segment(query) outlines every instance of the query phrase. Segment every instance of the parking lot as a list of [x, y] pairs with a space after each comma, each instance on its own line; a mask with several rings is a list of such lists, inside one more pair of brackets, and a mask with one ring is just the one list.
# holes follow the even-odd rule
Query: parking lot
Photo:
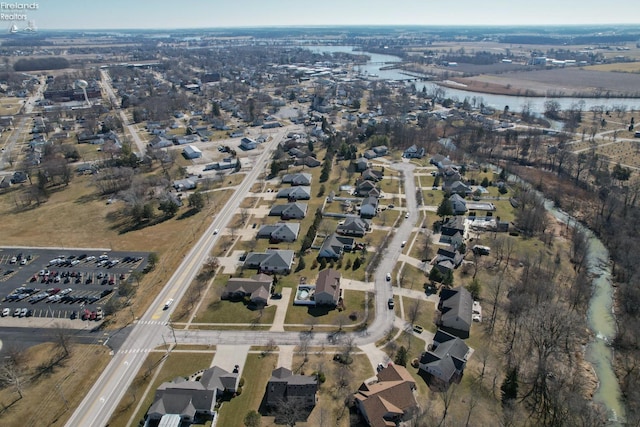
[[0, 316], [17, 318], [36, 317], [94, 320], [98, 321], [102, 319], [102, 307], [116, 293], [119, 285], [130, 278], [131, 272], [143, 270], [147, 263], [148, 253], [73, 249], [0, 248]]

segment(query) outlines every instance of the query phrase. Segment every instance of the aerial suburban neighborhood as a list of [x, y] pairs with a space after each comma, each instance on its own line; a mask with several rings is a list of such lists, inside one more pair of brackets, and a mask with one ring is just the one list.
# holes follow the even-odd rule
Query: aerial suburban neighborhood
[[13, 24], [0, 40], [0, 150], [0, 425], [30, 425], [182, 427], [191, 426], [607, 426], [638, 425], [640, 417], [637, 266], [636, 257], [640, 158], [635, 119], [640, 109], [640, 28], [636, 25], [600, 28], [522, 27], [287, 27], [163, 30], [47, 30]]

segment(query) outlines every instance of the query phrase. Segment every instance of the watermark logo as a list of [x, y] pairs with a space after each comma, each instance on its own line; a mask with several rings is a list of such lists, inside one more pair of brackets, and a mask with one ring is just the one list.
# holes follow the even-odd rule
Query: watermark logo
[[39, 3], [0, 2], [0, 21], [27, 21], [30, 19], [29, 14], [31, 12], [38, 11], [40, 7]]

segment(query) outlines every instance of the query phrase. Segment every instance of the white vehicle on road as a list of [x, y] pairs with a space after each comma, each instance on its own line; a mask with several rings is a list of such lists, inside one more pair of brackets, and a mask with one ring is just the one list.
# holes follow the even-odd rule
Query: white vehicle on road
[[172, 299], [168, 299], [170, 300], [167, 300], [163, 308], [163, 310], [167, 310], [172, 304], [174, 300]]

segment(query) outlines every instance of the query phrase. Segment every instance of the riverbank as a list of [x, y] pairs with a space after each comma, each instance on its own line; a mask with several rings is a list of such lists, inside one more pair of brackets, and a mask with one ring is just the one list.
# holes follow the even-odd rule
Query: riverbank
[[498, 75], [486, 74], [469, 77], [454, 76], [438, 82], [439, 85], [453, 89], [490, 94], [512, 96], [541, 97], [561, 97], [605, 99], [612, 98], [640, 99], [640, 91], [630, 92], [629, 88], [637, 88], [640, 83], [640, 77], [635, 75], [611, 72], [593, 72], [577, 69], [569, 69], [567, 70], [546, 70], [506, 73]]

